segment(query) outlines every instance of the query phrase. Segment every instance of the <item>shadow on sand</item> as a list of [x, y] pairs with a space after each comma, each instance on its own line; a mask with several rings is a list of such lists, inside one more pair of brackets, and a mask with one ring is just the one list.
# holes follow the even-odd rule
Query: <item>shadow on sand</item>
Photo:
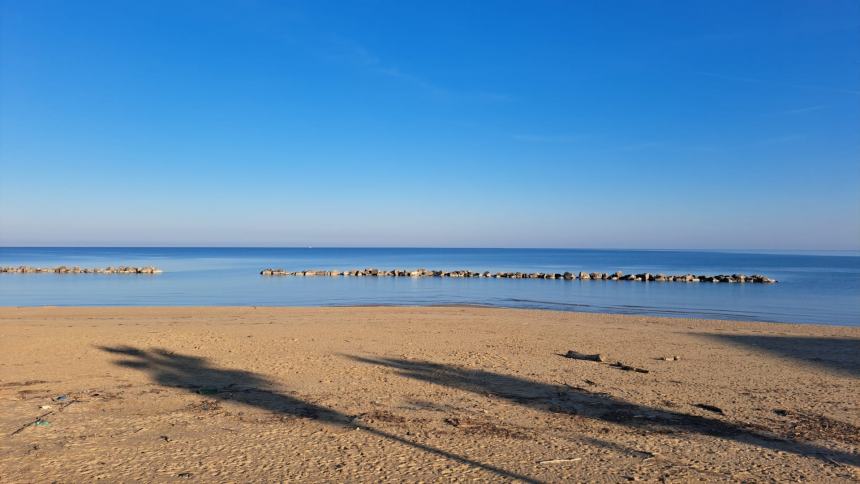
[[777, 356], [790, 358], [855, 377], [860, 377], [860, 339], [848, 338], [763, 335], [731, 334], [710, 334], [699, 334], [707, 338], [768, 352]]
[[[695, 433], [826, 460], [834, 459], [847, 464], [860, 465], [858, 456], [805, 442], [777, 437], [761, 427], [649, 407], [623, 401], [606, 394], [592, 392], [582, 388], [553, 385], [502, 374], [424, 361], [346, 356], [354, 361], [393, 369], [400, 376], [470, 392], [553, 413], [569, 414], [618, 424], [644, 431], [668, 433]], [[272, 389], [273, 382], [255, 372], [214, 367], [206, 358], [179, 354], [162, 349], [144, 350], [129, 346], [99, 347], [103, 351], [123, 357], [114, 364], [146, 372], [154, 382], [166, 387], [180, 388], [192, 393], [211, 388], [213, 393], [204, 392], [208, 398], [233, 401], [272, 412], [317, 420], [346, 428], [359, 428], [380, 438], [490, 472], [500, 477], [528, 482], [540, 482], [533, 478], [464, 457], [367, 426], [342, 413]]]
[[310, 403], [298, 398], [271, 390], [273, 382], [258, 374], [247, 371], [214, 367], [205, 358], [179, 354], [163, 349], [143, 350], [129, 346], [107, 347], [101, 346], [100, 350], [113, 354], [123, 356], [115, 365], [144, 371], [157, 383], [166, 387], [182, 388], [190, 392], [204, 391], [208, 398], [233, 401], [272, 412], [319, 420], [328, 423], [353, 429], [359, 428], [376, 436], [463, 464], [482, 469], [507, 479], [515, 479], [527, 482], [540, 482], [535, 479], [463, 457], [355, 422], [352, 417], [331, 409]]
[[391, 368], [400, 376], [501, 399], [532, 408], [557, 413], [566, 413], [626, 426], [634, 429], [666, 433], [691, 433], [727, 439], [742, 443], [816, 458], [827, 461], [833, 459], [852, 465], [860, 465], [860, 458], [855, 454], [838, 451], [810, 443], [779, 437], [766, 429], [753, 425], [659, 409], [623, 401], [606, 394], [592, 392], [584, 388], [548, 384], [507, 375], [424, 361], [387, 358], [376, 359], [353, 356], [347, 356], [354, 361]]

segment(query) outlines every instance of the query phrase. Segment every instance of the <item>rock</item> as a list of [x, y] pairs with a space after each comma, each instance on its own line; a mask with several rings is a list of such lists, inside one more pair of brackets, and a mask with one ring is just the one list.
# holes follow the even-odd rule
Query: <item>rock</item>
[[17, 267], [0, 267], [0, 273], [8, 273], [31, 274], [43, 273], [64, 274], [157, 274], [162, 272], [161, 270], [151, 266], [143, 267], [131, 267], [127, 266], [100, 268], [82, 268], [78, 266], [71, 267], [65, 266], [60, 266], [52, 268], [40, 268], [28, 266], [19, 266]]
[[[766, 276], [756, 274], [752, 275], [737, 274], [727, 275], [672, 275], [644, 273], [624, 275], [620, 270], [612, 274], [597, 272], [562, 273], [542, 272], [523, 273], [519, 272], [500, 272], [494, 273], [487, 271], [480, 272], [465, 270], [444, 271], [421, 268], [409, 271], [401, 269], [385, 270], [370, 268], [361, 270], [341, 271], [328, 270], [324, 271], [309, 270], [292, 272], [287, 272], [282, 269], [268, 269], [261, 270], [260, 275], [307, 276], [339, 276], [414, 277], [491, 278], [569, 280], [579, 279], [586, 280], [685, 282], [738, 283], [744, 282], [759, 283], [775, 283], [776, 281]], [[153, 267], [144, 267], [140, 268], [123, 266], [117, 268], [93, 269], [61, 266], [54, 268], [37, 268], [26, 266], [17, 267], [0, 267], [0, 273], [40, 273], [85, 274], [89, 273], [154, 274], [161, 273], [161, 270]]]

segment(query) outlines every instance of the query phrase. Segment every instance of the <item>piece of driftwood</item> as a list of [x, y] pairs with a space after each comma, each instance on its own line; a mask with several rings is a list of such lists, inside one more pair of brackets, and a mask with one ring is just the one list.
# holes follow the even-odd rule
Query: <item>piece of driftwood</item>
[[723, 415], [724, 411], [720, 408], [712, 405], [700, 403], [694, 405], [694, 406], [704, 410]]
[[600, 362], [604, 362], [605, 360], [604, 356], [600, 354], [590, 354], [580, 353], [573, 350], [569, 350], [564, 356], [568, 358], [580, 360]]

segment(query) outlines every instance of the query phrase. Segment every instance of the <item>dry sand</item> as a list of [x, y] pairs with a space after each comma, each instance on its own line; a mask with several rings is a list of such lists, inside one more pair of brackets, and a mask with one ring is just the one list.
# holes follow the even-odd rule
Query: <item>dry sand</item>
[[[860, 328], [711, 321], [542, 311], [465, 308], [0, 308], [0, 482], [63, 481], [284, 481], [597, 481], [658, 480], [673, 481], [768, 480], [855, 481], [860, 477]], [[568, 359], [558, 355], [569, 350], [607, 355], [608, 363]], [[650, 371], [643, 374], [610, 366], [615, 361]]]

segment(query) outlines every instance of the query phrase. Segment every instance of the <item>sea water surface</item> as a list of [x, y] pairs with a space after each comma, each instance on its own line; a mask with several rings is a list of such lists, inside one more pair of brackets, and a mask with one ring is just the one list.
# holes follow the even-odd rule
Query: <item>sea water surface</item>
[[[476, 305], [723, 319], [860, 325], [860, 253], [783, 253], [650, 250], [522, 249], [302, 248], [22, 248], [0, 247], [0, 266], [10, 265], [103, 267], [123, 265], [160, 267], [165, 273], [155, 275], [45, 274], [0, 274], [0, 306], [85, 305], [272, 305], [295, 306], [394, 305]], [[691, 273], [701, 274], [762, 273], [780, 281], [776, 284], [734, 284], [609, 281], [362, 277], [265, 277], [258, 273], [268, 267], [290, 270], [384, 268], [490, 271], [562, 272]]]

